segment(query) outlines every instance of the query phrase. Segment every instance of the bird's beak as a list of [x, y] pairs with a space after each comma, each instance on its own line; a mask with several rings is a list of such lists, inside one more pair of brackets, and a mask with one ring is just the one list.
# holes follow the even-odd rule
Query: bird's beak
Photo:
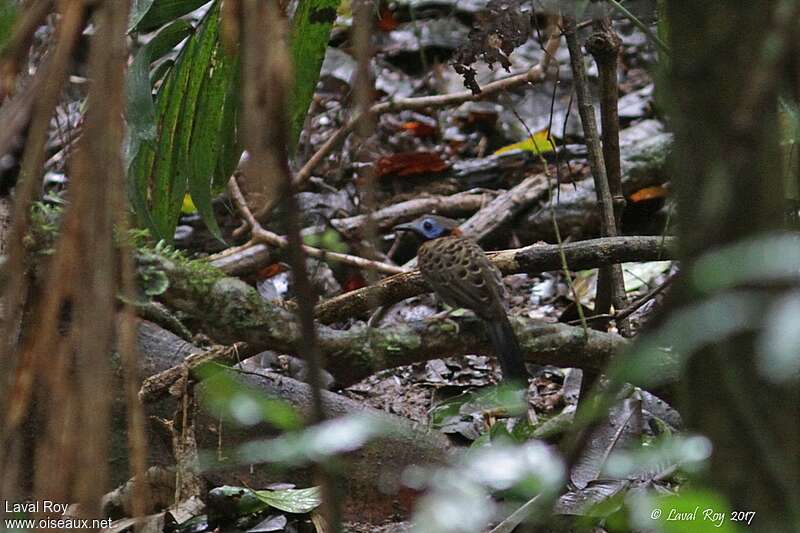
[[415, 230], [415, 226], [411, 223], [403, 223], [405, 224], [401, 224], [397, 225], [393, 228], [395, 232], [403, 232], [401, 231], [414, 232]]

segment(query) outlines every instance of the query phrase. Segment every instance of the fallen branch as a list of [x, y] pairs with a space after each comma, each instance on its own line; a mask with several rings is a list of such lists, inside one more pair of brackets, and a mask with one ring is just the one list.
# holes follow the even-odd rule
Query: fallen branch
[[[460, 193], [447, 196], [436, 196], [416, 198], [379, 209], [368, 215], [377, 230], [387, 230], [400, 223], [406, 222], [424, 214], [439, 214], [445, 216], [456, 217], [474, 213], [491, 201], [492, 195], [485, 193]], [[367, 215], [358, 215], [345, 218], [331, 220], [331, 225], [344, 236], [348, 238], [361, 238]]]
[[482, 208], [459, 227], [462, 233], [478, 241], [483, 241], [498, 229], [537, 201], [545, 198], [550, 189], [550, 184], [546, 175], [539, 174], [526, 178], [511, 189], [500, 195], [487, 205]]
[[179, 382], [186, 374], [191, 380], [200, 381], [201, 376], [197, 375], [197, 369], [211, 363], [232, 366], [259, 353], [261, 350], [254, 350], [248, 345], [244, 343], [235, 343], [229, 346], [220, 346], [188, 355], [181, 363], [146, 378], [142, 383], [139, 393], [139, 400], [143, 403], [150, 403], [164, 397], [168, 394], [175, 396], [179, 396], [179, 390], [174, 394], [170, 391], [170, 387]]
[[[525, 179], [511, 189], [502, 193], [490, 203], [482, 208], [470, 218], [460, 224], [459, 229], [462, 234], [478, 241], [484, 240], [502, 226], [507, 223], [537, 200], [543, 198], [550, 189], [549, 181], [546, 175], [540, 174]], [[414, 257], [402, 266], [406, 269], [416, 268], [418, 258]]]
[[[391, 514], [396, 495], [384, 493], [388, 485], [397, 480], [409, 465], [423, 466], [445, 462], [451, 446], [447, 437], [423, 424], [418, 423], [368, 407], [362, 402], [327, 391], [321, 391], [325, 410], [332, 417], [355, 415], [371, 416], [389, 423], [400, 430], [347, 454], [345, 475], [348, 491], [348, 516], [363, 515], [367, 506], [371, 512], [387, 516]], [[201, 409], [197, 414], [197, 441], [199, 449], [219, 451], [220, 468], [207, 470], [202, 474], [212, 486], [239, 485], [244, 478], [250, 486], [263, 487], [280, 480], [283, 474], [268, 466], [254, 465], [235, 467], [224, 462], [225, 452], [243, 444], [275, 435], [275, 431], [266, 424], [241, 426], [223, 421], [214, 410]], [[311, 388], [306, 384], [286, 376], [248, 365], [247, 373], [234, 369], [219, 368], [219, 373], [194, 387], [200, 405], [215, 405], [219, 397], [213, 395], [213, 381], [218, 378], [234, 380], [245, 387], [289, 403], [304, 417], [310, 413], [312, 401]], [[187, 353], [203, 354], [199, 349], [153, 324], [144, 321], [139, 324], [138, 342], [142, 358], [142, 375], [151, 376], [155, 373], [177, 376], [187, 367], [193, 368], [196, 363], [181, 361]], [[160, 417], [171, 415], [176, 405], [174, 398], [164, 398], [164, 393], [154, 396], [143, 395], [148, 413]], [[166, 439], [152, 438], [150, 463], [170, 465], [173, 461]], [[125, 445], [116, 449], [113, 457], [118, 457], [113, 477], [121, 482], [128, 477]], [[292, 477], [298, 483], [313, 483], [311, 469], [297, 473], [300, 477]], [[115, 403], [114, 418], [124, 418], [124, 402]], [[245, 349], [239, 344], [239, 355], [245, 359]], [[222, 349], [212, 349], [216, 353], [222, 353]]]
[[[672, 142], [672, 135], [664, 131], [663, 124], [655, 120], [645, 120], [622, 131], [620, 136], [623, 178], [622, 183], [624, 195], [629, 195], [643, 188], [663, 185], [669, 178], [667, 171], [667, 164]], [[554, 207], [558, 225], [563, 237], [576, 241], [592, 238], [599, 235], [600, 220], [593, 177], [575, 182], [561, 185], [551, 193], [559, 199]], [[516, 233], [520, 240], [527, 243], [543, 240], [550, 242], [556, 241], [550, 209], [532, 209], [523, 214], [516, 226]]]
[[[263, 228], [251, 212], [234, 176], [229, 179], [228, 190], [240, 213], [249, 224], [253, 238], [260, 242], [281, 248], [288, 248], [289, 243], [287, 238], [276, 234]], [[373, 270], [388, 274], [395, 274], [405, 271], [401, 267], [366, 259], [356, 256], [329, 251], [309, 246], [302, 245], [303, 252], [307, 255], [321, 260], [338, 262], [364, 269]]]
[[[674, 238], [657, 237], [624, 237], [604, 238], [565, 244], [563, 250], [570, 268], [574, 270], [580, 270], [618, 263], [663, 260], [674, 258]], [[429, 291], [428, 287], [417, 270], [392, 276], [374, 285], [355, 290], [327, 300], [317, 305], [315, 314], [318, 320], [324, 323], [334, 322], [361, 315], [375, 307], [389, 305]], [[516, 273], [531, 273], [556, 270], [562, 268], [558, 245], [547, 245], [537, 244], [518, 249], [489, 253], [491, 259], [505, 275]]]
[[[264, 300], [253, 287], [235, 278], [226, 277], [213, 272], [199, 272], [193, 263], [154, 256], [149, 263], [157, 262], [169, 281], [169, 289], [159, 297], [173, 309], [181, 311], [201, 329], [221, 344], [232, 344], [239, 341], [247, 343], [252, 350], [271, 350], [288, 354], [298, 354], [302, 336], [294, 315], [284, 307]], [[457, 330], [450, 321], [418, 320], [377, 329], [360, 324], [343, 331], [321, 325], [318, 329], [320, 349], [326, 362], [324, 366], [342, 386], [354, 383], [380, 370], [446, 356], [469, 354], [494, 354], [483, 324], [473, 317], [460, 317], [453, 320], [458, 324]], [[513, 323], [528, 361], [543, 364], [602, 369], [607, 360], [625, 341], [616, 335], [593, 331], [587, 339], [582, 329], [562, 324], [548, 324], [522, 317], [515, 317]], [[527, 254], [501, 255], [499, 263], [519, 269], [526, 264]], [[592, 257], [601, 261], [619, 260], [608, 253], [620, 247], [606, 242]], [[421, 283], [415, 294], [424, 291], [425, 287], [418, 275], [402, 274]], [[632, 258], [620, 254], [625, 261]]]
[[265, 244], [257, 242], [251, 241], [240, 246], [232, 247], [225, 250], [208, 258], [210, 264], [224, 272], [226, 275], [239, 277], [257, 271], [265, 266], [275, 262], [269, 247]]
[[[379, 230], [386, 230], [401, 222], [405, 222], [425, 213], [434, 213], [455, 217], [472, 214], [493, 197], [491, 192], [464, 192], [446, 196], [434, 196], [418, 198], [385, 207], [374, 212], [371, 217]], [[266, 244], [252, 240], [242, 245], [230, 248], [208, 258], [211, 265], [232, 276], [242, 276], [256, 271], [275, 261]], [[358, 239], [362, 237], [363, 227], [367, 219], [367, 215], [357, 215], [349, 217], [330, 220], [331, 225], [347, 238]], [[304, 228], [302, 235], [312, 235], [324, 232], [327, 226], [320, 225]]]

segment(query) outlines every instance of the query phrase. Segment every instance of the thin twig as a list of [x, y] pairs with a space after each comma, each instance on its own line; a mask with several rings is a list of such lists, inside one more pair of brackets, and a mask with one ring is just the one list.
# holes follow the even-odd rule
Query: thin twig
[[[578, 38], [574, 15], [564, 15], [563, 20], [563, 29], [570, 55], [574, 86], [592, 173], [593, 175], [601, 223], [602, 236], [613, 237], [617, 235], [612, 196], [609, 186], [603, 154], [601, 149], [597, 126], [583, 56]], [[602, 313], [608, 310], [600, 308], [600, 305], [609, 306], [610, 301], [618, 302], [623, 306], [625, 292], [622, 271], [619, 265], [612, 265], [600, 270], [598, 280], [597, 310]]]
[[[615, 229], [614, 234], [618, 234], [625, 202], [622, 186], [619, 137], [618, 95], [617, 70], [621, 41], [613, 28], [610, 18], [606, 16], [595, 21], [595, 32], [587, 39], [586, 48], [595, 60], [599, 73], [603, 160], [614, 213]], [[606, 270], [599, 275], [595, 311], [599, 313], [608, 313], [612, 303], [617, 311], [628, 306], [621, 273]], [[617, 321], [617, 327], [623, 336], [630, 336], [631, 332], [626, 320]]]
[[[373, 53], [372, 36], [372, 22], [374, 18], [374, 3], [370, 0], [358, 0], [352, 3], [354, 18], [353, 39], [357, 64], [355, 81], [353, 89], [356, 108], [360, 114], [374, 106], [374, 96], [375, 88], [371, 65]], [[375, 251], [380, 248], [378, 230], [374, 215], [377, 209], [376, 190], [377, 173], [374, 167], [370, 166], [362, 170], [357, 186], [360, 211], [366, 215], [362, 233], [366, 249], [362, 250], [374, 258], [378, 255]], [[369, 119], [360, 121], [356, 131], [356, 138], [362, 142], [367, 142], [375, 132], [375, 115], [368, 115]], [[365, 278], [368, 284], [377, 281], [375, 273], [365, 272]]]
[[[253, 238], [258, 241], [283, 249], [289, 247], [288, 239], [263, 228], [255, 218], [248, 206], [235, 178], [231, 177], [228, 184], [228, 190], [238, 210], [250, 226]], [[303, 252], [309, 256], [325, 261], [341, 262], [359, 268], [373, 270], [387, 274], [395, 274], [404, 272], [403, 268], [388, 264], [351, 255], [333, 252], [309, 246], [303, 245]]]
[[12, 32], [4, 44], [0, 57], [0, 102], [7, 95], [13, 94], [15, 89], [17, 73], [22, 69], [22, 64], [25, 60], [36, 31], [53, 8], [53, 0], [42, 0], [35, 2], [26, 2], [25, 8], [14, 23]]
[[611, 5], [627, 18], [650, 38], [658, 47], [664, 53], [669, 56], [671, 53], [669, 46], [665, 43], [645, 24], [626, 8], [616, 0], [608, 0], [609, 4]]
[[624, 309], [620, 311], [614, 316], [615, 320], [620, 321], [626, 319], [653, 298], [668, 288], [674, 281], [677, 277], [679, 273], [677, 272], [668, 276], [662, 283], [634, 302]]
[[541, 492], [517, 509], [510, 515], [491, 530], [488, 533], [512, 533], [514, 529], [528, 518], [533, 515], [534, 511], [540, 507], [542, 498]]

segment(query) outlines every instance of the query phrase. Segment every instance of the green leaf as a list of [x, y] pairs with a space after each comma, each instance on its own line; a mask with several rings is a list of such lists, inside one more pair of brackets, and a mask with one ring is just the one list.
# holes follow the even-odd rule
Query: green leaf
[[129, 17], [129, 21], [128, 32], [131, 32], [137, 26], [153, 5], [154, 0], [133, 0]]
[[[192, 29], [191, 25], [181, 20], [166, 27], [154, 38], [137, 52], [129, 69], [126, 84], [126, 98], [127, 104], [126, 115], [130, 138], [134, 140], [148, 142], [156, 140], [157, 132], [155, 106], [153, 102], [150, 75], [150, 64], [156, 59], [162, 56], [190, 34]], [[135, 157], [136, 153], [130, 153], [131, 159]]]
[[[172, 69], [167, 73], [156, 98], [155, 113], [156, 138], [151, 142], [146, 142], [152, 130], [143, 130], [145, 142], [140, 141], [130, 172], [132, 187], [131, 197], [140, 219], [150, 227], [156, 237], [171, 242], [187, 189], [209, 230], [221, 240], [221, 234], [213, 214], [211, 184], [221, 169], [229, 170], [230, 165], [219, 162], [222, 153], [228, 159], [232, 159], [230, 147], [219, 142], [222, 136], [235, 136], [235, 126], [232, 122], [231, 115], [235, 100], [231, 97], [237, 62], [224, 54], [219, 38], [219, 2], [216, 2], [203, 19], [194, 35], [190, 37], [179, 54]], [[165, 53], [175, 45], [165, 39], [153, 44], [153, 51]], [[139, 79], [143, 78], [144, 66], [137, 65]], [[169, 32], [177, 38], [181, 32]], [[189, 24], [184, 22], [176, 22], [172, 25]]]
[[577, 20], [580, 20], [583, 16], [591, 0], [576, 0], [575, 5], [575, 16]]
[[800, 271], [796, 268], [800, 261], [800, 247], [796, 236], [792, 234], [775, 233], [771, 234], [767, 233], [742, 241], [736, 242], [703, 255], [696, 263], [691, 270], [689, 278], [694, 288], [707, 294], [744, 285], [774, 282], [795, 282], [800, 279]]
[[515, 440], [504, 423], [496, 423], [489, 429], [489, 434], [491, 442], [495, 442], [499, 441], [505, 444], [511, 442], [515, 442]]
[[225, 53], [219, 39], [215, 37], [215, 43], [203, 78], [196, 109], [194, 114], [199, 120], [193, 129], [191, 143], [186, 152], [191, 166], [188, 184], [190, 193], [196, 207], [212, 234], [222, 242], [222, 236], [214, 215], [212, 204], [212, 183], [220, 156], [219, 134], [224, 120], [226, 99], [234, 65], [223, 57]]
[[0, 50], [2, 50], [12, 33], [13, 27], [18, 15], [18, 6], [17, 2], [3, 0], [0, 4]]
[[226, 511], [226, 516], [233, 517], [245, 517], [264, 510], [270, 507], [265, 502], [261, 501], [253, 490], [243, 487], [225, 485], [220, 487], [216, 487], [211, 490], [208, 495], [211, 500], [217, 502], [222, 502]]
[[238, 165], [243, 149], [238, 140], [237, 131], [238, 113], [240, 100], [238, 91], [240, 67], [237, 57], [233, 71], [232, 78], [225, 96], [225, 102], [222, 106], [223, 114], [222, 122], [219, 129], [217, 143], [219, 147], [219, 154], [212, 190], [217, 194], [225, 190], [229, 179]]
[[764, 296], [755, 292], [737, 291], [724, 292], [697, 304], [683, 308], [675, 313], [657, 330], [642, 338], [624, 354], [613, 362], [606, 375], [618, 382], [630, 382], [650, 387], [655, 387], [677, 377], [690, 355], [702, 346], [751, 330], [759, 325], [766, 302]]
[[155, 86], [159, 84], [162, 81], [175, 65], [175, 61], [171, 59], [166, 59], [160, 62], [159, 62], [157, 66], [151, 70], [150, 79], [152, 85]]
[[258, 441], [250, 441], [229, 452], [228, 464], [241, 464], [267, 463], [287, 466], [297, 466], [329, 460], [339, 455], [348, 453], [360, 448], [375, 439], [398, 434], [402, 429], [381, 416], [357, 414], [330, 420], [301, 431], [290, 432], [273, 439]]
[[341, 238], [339, 232], [333, 229], [328, 229], [323, 232], [318, 234], [311, 234], [303, 237], [303, 242], [307, 245], [323, 249], [328, 251], [342, 253], [347, 253], [349, 249], [346, 243]]
[[[142, 14], [137, 13], [138, 19], [135, 24], [131, 24], [131, 30], [135, 30], [141, 32], [149, 32], [165, 24], [191, 12], [197, 9], [203, 5], [209, 3], [209, 0], [150, 0], [151, 6]], [[147, 3], [140, 0], [140, 3]]]
[[297, 11], [294, 16], [291, 43], [291, 52], [295, 70], [295, 88], [290, 99], [291, 143], [290, 150], [295, 150], [319, 76], [332, 26], [336, 18], [336, 12], [339, 0], [308, 0], [300, 2]]
[[[153, 62], [157, 53], [167, 53], [166, 42], [153, 43], [149, 59], [144, 51], [132, 64], [134, 88], [131, 92], [131, 106], [134, 110], [128, 149], [130, 197], [141, 223], [146, 224], [156, 238], [171, 241], [185, 194], [189, 192], [196, 207], [212, 233], [221, 240], [221, 233], [214, 218], [212, 196], [223, 189], [240, 158], [242, 149], [237, 137], [239, 59], [226, 56], [219, 39], [219, 18], [220, 0], [216, 0], [202, 20], [195, 34], [189, 38], [173, 64], [165, 60], [150, 77], [150, 84], [163, 78], [153, 107], [148, 107], [149, 102], [144, 73]], [[291, 146], [296, 145], [319, 75], [338, 2], [333, 0], [316, 0], [301, 3], [294, 17], [291, 48], [296, 70], [296, 81], [290, 104], [292, 127]], [[166, 0], [155, 0], [137, 24], [136, 30], [148, 31], [207, 2]], [[164, 34], [182, 35], [189, 23], [175, 21]], [[146, 5], [136, 6], [143, 11]]]
[[164, 27], [158, 34], [149, 41], [145, 47], [149, 50], [151, 62], [155, 62], [173, 50], [180, 42], [193, 33], [194, 28], [187, 20], [179, 19]]
[[265, 490], [255, 491], [256, 496], [262, 501], [277, 509], [287, 512], [300, 514], [309, 512], [318, 507], [321, 503], [321, 492], [319, 487], [311, 487], [303, 489]]
[[141, 153], [146, 155], [146, 165], [143, 169], [148, 188], [151, 192], [150, 200], [155, 226], [153, 230], [156, 237], [171, 243], [187, 184], [184, 166], [180, 166], [175, 156], [178, 143], [179, 128], [188, 118], [181, 114], [191, 75], [191, 68], [198, 46], [198, 36], [188, 41], [174, 68], [167, 77], [159, 92], [157, 99], [157, 107], [159, 130], [159, 138], [154, 150], [149, 154], [143, 149]]
[[[171, 50], [192, 32], [192, 27], [187, 21], [176, 21], [165, 28], [137, 52], [129, 69], [126, 81], [126, 120], [128, 128], [124, 150], [125, 154], [126, 166], [130, 167], [137, 158], [143, 145], [153, 145], [157, 138], [158, 129], [157, 124], [156, 109], [153, 101], [150, 74], [150, 65], [154, 59], [159, 58]], [[136, 211], [143, 223], [151, 229], [155, 228], [156, 224], [148, 205], [145, 177], [132, 172], [133, 176], [128, 183], [129, 196]], [[135, 168], [143, 170], [147, 166], [140, 160]], [[144, 156], [144, 160], [149, 162], [150, 157]]]

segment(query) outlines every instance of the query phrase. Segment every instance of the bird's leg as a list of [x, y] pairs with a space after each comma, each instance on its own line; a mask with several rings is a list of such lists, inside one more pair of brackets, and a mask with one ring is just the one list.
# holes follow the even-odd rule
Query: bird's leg
[[441, 311], [434, 314], [429, 317], [432, 320], [444, 320], [448, 319], [452, 316], [461, 316], [463, 311], [467, 311], [462, 308], [458, 308], [448, 305], [450, 304], [443, 303], [444, 310]]
[[451, 317], [457, 317], [462, 316], [470, 311], [462, 308], [457, 308], [445, 303], [442, 303], [445, 309], [442, 311], [430, 316], [429, 319], [430, 323], [439, 323], [444, 322], [452, 325], [455, 329], [456, 334], [460, 334], [460, 327], [456, 321], [451, 319]]

